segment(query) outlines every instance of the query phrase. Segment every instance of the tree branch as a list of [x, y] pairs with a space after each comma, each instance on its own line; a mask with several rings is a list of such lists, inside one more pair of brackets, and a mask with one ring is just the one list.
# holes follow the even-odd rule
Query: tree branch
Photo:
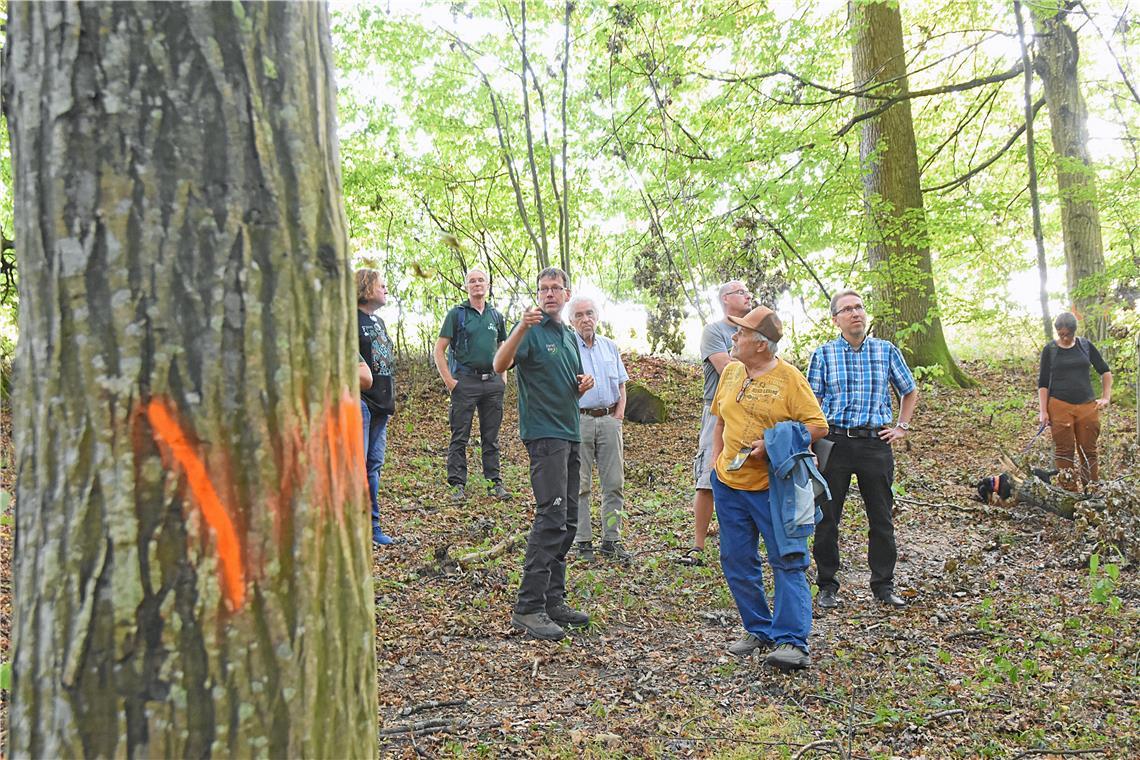
[[[1026, 131], [1026, 125], [1023, 123], [993, 156], [977, 166], [972, 168], [965, 174], [955, 179], [940, 185], [922, 188], [922, 192], [936, 192], [955, 188], [965, 183], [998, 160], [1021, 136]], [[1032, 112], [1034, 116], [1045, 105], [1045, 99], [1041, 98], [1032, 104]]]
[[1004, 72], [958, 83], [904, 93], [893, 96], [875, 107], [854, 116], [842, 127], [836, 133], [836, 137], [841, 137], [860, 122], [873, 118], [883, 113], [899, 103], [911, 99], [963, 91], [1012, 79], [1023, 74], [1023, 64], [1019, 62]]

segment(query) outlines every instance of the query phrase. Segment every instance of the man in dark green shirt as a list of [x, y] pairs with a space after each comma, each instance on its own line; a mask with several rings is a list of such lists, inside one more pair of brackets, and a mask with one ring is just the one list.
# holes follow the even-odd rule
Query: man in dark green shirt
[[[464, 503], [466, 496], [467, 469], [466, 452], [473, 417], [477, 409], [479, 415], [483, 476], [491, 484], [489, 490], [496, 497], [505, 500], [510, 498], [501, 481], [499, 435], [502, 420], [505, 375], [493, 371], [494, 352], [506, 338], [503, 316], [488, 303], [489, 277], [483, 270], [476, 268], [466, 272], [465, 285], [469, 298], [449, 311], [444, 320], [433, 354], [435, 365], [450, 395], [449, 421], [451, 432], [447, 461], [447, 477], [453, 503]], [[450, 360], [445, 356], [450, 349]]]
[[533, 525], [528, 538], [521, 584], [511, 623], [537, 638], [556, 640], [566, 636], [562, 625], [586, 626], [589, 616], [568, 606], [565, 597], [566, 556], [575, 539], [579, 487], [580, 447], [578, 398], [593, 386], [593, 376], [583, 374], [576, 334], [562, 322], [562, 310], [571, 295], [568, 275], [559, 268], [546, 268], [537, 277], [539, 307], [530, 308], [494, 356], [493, 370], [502, 374], [513, 365], [517, 368], [520, 435], [529, 453], [531, 482], [537, 503]]

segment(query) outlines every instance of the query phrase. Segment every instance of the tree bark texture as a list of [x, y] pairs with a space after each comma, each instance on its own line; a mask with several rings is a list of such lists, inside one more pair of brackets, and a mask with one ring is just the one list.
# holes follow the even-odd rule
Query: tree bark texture
[[307, 3], [11, 3], [8, 8], [4, 93], [12, 140], [20, 273], [20, 331], [13, 402], [17, 475], [11, 755], [22, 757], [166, 756], [369, 757], [375, 755], [376, 702], [371, 558], [356, 383], [354, 293], [347, 255], [327, 14], [323, 5]]
[[1038, 51], [1035, 68], [1042, 79], [1050, 120], [1052, 142], [1055, 154], [1069, 297], [1084, 325], [1084, 331], [1095, 341], [1106, 336], [1105, 302], [1107, 297], [1104, 284], [1097, 280], [1105, 271], [1102, 236], [1097, 203], [1096, 175], [1088, 154], [1087, 108], [1081, 92], [1078, 76], [1079, 45], [1076, 34], [1066, 21], [1067, 11], [1054, 0], [1047, 0], [1045, 5], [1031, 5]]
[[[919, 174], [910, 100], [904, 99], [880, 115], [862, 122], [860, 152], [863, 169], [864, 196], [871, 234], [868, 250], [877, 310], [875, 328], [877, 336], [897, 342], [912, 366], [940, 366], [947, 382], [966, 385], [970, 381], [957, 366], [946, 344], [938, 309]], [[900, 13], [897, 4], [856, 0], [848, 4], [852, 28], [852, 55], [854, 79], [859, 90], [883, 83], [871, 92], [879, 98], [907, 93], [908, 89]], [[877, 98], [858, 98], [856, 107], [861, 113], [882, 104]]]

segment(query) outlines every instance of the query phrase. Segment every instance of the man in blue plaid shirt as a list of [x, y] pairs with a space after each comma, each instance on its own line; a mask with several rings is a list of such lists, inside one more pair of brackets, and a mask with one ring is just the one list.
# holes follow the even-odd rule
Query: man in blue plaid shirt
[[[869, 524], [868, 561], [872, 594], [880, 602], [891, 607], [905, 606], [893, 587], [897, 554], [892, 516], [894, 461], [891, 444], [906, 437], [919, 395], [915, 381], [898, 348], [891, 342], [867, 336], [868, 318], [860, 294], [848, 288], [833, 295], [829, 311], [842, 336], [821, 346], [813, 353], [807, 379], [829, 423], [828, 439], [834, 443], [824, 472], [832, 498], [822, 505], [823, 518], [816, 528], [813, 552], [817, 567], [818, 605], [822, 608], [836, 608], [839, 585], [836, 576], [839, 566], [838, 529], [852, 474], [857, 478]], [[892, 386], [901, 398], [898, 420], [894, 425], [890, 392]]]

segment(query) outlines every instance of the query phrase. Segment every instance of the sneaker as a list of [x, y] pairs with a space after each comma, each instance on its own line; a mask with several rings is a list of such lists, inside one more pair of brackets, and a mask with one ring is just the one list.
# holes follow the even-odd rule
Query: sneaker
[[488, 488], [488, 493], [489, 495], [502, 501], [510, 501], [513, 495], [501, 484], [497, 483]]
[[602, 555], [608, 559], [621, 562], [628, 562], [632, 559], [633, 555], [624, 549], [619, 541], [602, 541], [599, 551]]
[[782, 671], [790, 671], [808, 668], [811, 663], [810, 657], [807, 652], [794, 645], [786, 643], [778, 645], [765, 659], [765, 664]]
[[523, 614], [512, 612], [511, 619], [512, 626], [522, 630], [535, 638], [546, 640], [560, 640], [566, 636], [564, 629], [554, 623], [545, 611], [540, 611], [535, 613]]
[[588, 626], [590, 618], [586, 613], [573, 609], [564, 602], [557, 605], [547, 607], [546, 612], [552, 621], [558, 624], [579, 627], [584, 627]]
[[594, 550], [591, 541], [584, 541], [580, 542], [575, 542], [574, 549], [581, 559], [591, 561], [594, 559]]
[[726, 650], [731, 654], [738, 657], [745, 658], [749, 657], [753, 652], [762, 647], [769, 647], [772, 641], [760, 637], [750, 632], [746, 632], [744, 637], [730, 645]]
[[828, 587], [819, 590], [816, 600], [817, 607], [828, 609], [836, 608], [838, 606], [837, 593], [835, 589]]
[[450, 500], [453, 505], [463, 505], [466, 501], [466, 495], [464, 486], [460, 485], [455, 485], [450, 488], [449, 491]]
[[394, 538], [385, 534], [381, 529], [374, 529], [373, 534], [373, 543], [376, 545], [389, 545], [395, 542]]

